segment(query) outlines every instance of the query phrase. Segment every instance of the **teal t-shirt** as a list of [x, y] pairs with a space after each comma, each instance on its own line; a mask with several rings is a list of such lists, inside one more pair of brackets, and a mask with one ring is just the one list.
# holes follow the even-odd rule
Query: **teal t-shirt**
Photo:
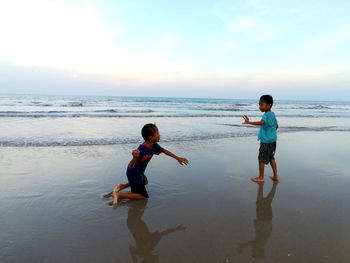
[[260, 140], [260, 142], [267, 143], [271, 143], [276, 141], [277, 139], [277, 129], [278, 123], [275, 115], [274, 112], [268, 111], [270, 112], [265, 112], [262, 117], [262, 120], [264, 120], [264, 124], [260, 126], [260, 128], [258, 136], [258, 140]]

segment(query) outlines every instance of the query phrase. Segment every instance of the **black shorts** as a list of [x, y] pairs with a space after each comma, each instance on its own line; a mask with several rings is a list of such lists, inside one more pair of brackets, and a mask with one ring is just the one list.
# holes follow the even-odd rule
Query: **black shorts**
[[263, 143], [261, 142], [260, 144], [258, 160], [260, 161], [258, 162], [263, 162], [264, 164], [268, 164], [271, 160], [275, 160], [274, 155], [275, 155], [276, 147], [276, 142], [270, 143]]
[[144, 175], [142, 175], [142, 177], [144, 184], [134, 184], [130, 183], [131, 192], [134, 193], [136, 193], [140, 194], [146, 198], [150, 197], [149, 196], [147, 190], [146, 191], [145, 184], [146, 186], [148, 184], [148, 180], [146, 176]]
[[150, 197], [149, 196], [147, 191], [145, 187], [145, 185], [141, 185], [133, 184], [135, 185], [130, 184], [131, 191], [132, 193], [136, 193], [140, 194], [146, 198]]

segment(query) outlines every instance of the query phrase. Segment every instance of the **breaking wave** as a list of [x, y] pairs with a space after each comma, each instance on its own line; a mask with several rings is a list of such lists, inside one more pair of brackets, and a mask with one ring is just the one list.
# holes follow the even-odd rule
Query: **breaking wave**
[[[97, 146], [110, 145], [133, 144], [137, 144], [141, 142], [137, 139], [133, 138], [125, 138], [117, 137], [115, 138], [84, 139], [72, 139], [68, 138], [57, 140], [42, 140], [38, 138], [29, 139], [31, 138], [21, 139], [21, 138], [0, 140], [0, 147], [55, 147], [78, 146]], [[255, 128], [249, 129], [250, 128], [240, 131], [231, 132], [195, 135], [186, 135], [167, 137], [162, 137], [162, 142], [178, 142], [195, 141], [204, 140], [219, 139], [241, 137], [249, 137], [258, 135]], [[345, 128], [333, 126], [315, 127], [300, 127], [288, 126], [279, 128], [279, 133], [300, 132], [327, 132], [325, 131], [333, 132], [337, 131], [346, 132], [350, 132], [350, 128]], [[242, 125], [228, 124], [218, 124], [223, 125], [237, 127], [242, 127]]]

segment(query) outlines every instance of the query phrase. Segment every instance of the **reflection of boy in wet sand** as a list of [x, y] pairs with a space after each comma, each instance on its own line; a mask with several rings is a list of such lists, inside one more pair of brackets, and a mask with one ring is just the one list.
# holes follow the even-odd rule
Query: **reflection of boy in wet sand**
[[147, 200], [136, 202], [128, 202], [125, 204], [129, 206], [128, 214], [127, 223], [129, 230], [133, 236], [135, 241], [135, 245], [130, 245], [129, 249], [131, 257], [133, 262], [137, 262], [137, 257], [143, 259], [143, 262], [158, 262], [158, 256], [151, 254], [161, 239], [165, 236], [171, 233], [184, 230], [186, 229], [186, 227], [179, 225], [173, 228], [169, 228], [165, 230], [161, 231], [150, 232], [150, 231], [146, 223], [141, 218], [144, 212]]
[[255, 240], [250, 241], [245, 243], [240, 243], [239, 247], [239, 251], [241, 254], [245, 246], [250, 246], [252, 249], [252, 256], [255, 258], [264, 258], [264, 248], [271, 234], [272, 230], [272, 209], [271, 204], [275, 195], [276, 190], [278, 182], [274, 182], [271, 190], [269, 194], [264, 198], [263, 193], [263, 184], [259, 183], [258, 186], [258, 190], [256, 204], [256, 219], [254, 220], [255, 234]]

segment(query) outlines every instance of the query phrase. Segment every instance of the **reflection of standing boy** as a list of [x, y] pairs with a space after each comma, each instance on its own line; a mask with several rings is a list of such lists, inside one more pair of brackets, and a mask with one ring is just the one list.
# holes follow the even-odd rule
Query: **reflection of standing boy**
[[252, 179], [253, 181], [258, 182], [264, 182], [264, 168], [266, 164], [270, 163], [273, 171], [273, 177], [271, 177], [272, 180], [277, 181], [280, 179], [277, 173], [277, 168], [274, 155], [275, 155], [276, 147], [277, 135], [278, 123], [275, 114], [271, 110], [273, 104], [273, 100], [272, 96], [268, 95], [262, 95], [259, 101], [259, 107], [260, 111], [264, 113], [261, 120], [253, 122], [249, 120], [248, 116], [243, 116], [244, 120], [243, 124], [248, 124], [253, 125], [260, 126], [260, 128], [258, 136], [258, 140], [260, 140], [259, 157], [259, 176]]
[[242, 253], [244, 248], [248, 246], [252, 247], [252, 256], [255, 258], [264, 258], [265, 252], [265, 246], [272, 232], [272, 217], [273, 217], [271, 204], [275, 195], [278, 182], [274, 181], [273, 185], [268, 195], [264, 199], [263, 192], [263, 183], [258, 183], [258, 190], [256, 204], [256, 219], [254, 220], [255, 236], [255, 240], [239, 244], [239, 253]]

